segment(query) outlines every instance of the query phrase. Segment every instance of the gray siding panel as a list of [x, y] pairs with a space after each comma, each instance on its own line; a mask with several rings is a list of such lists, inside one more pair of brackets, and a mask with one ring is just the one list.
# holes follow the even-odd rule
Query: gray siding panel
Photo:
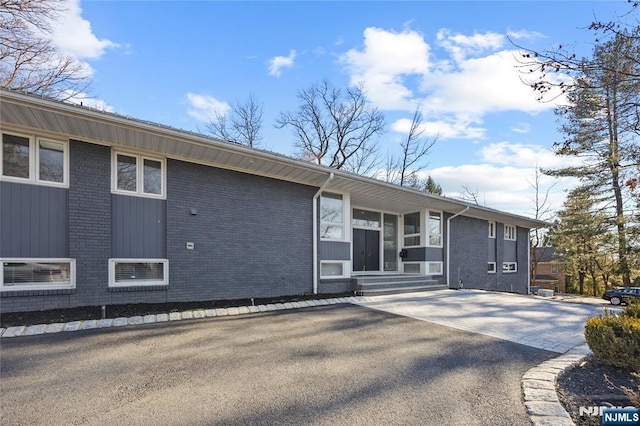
[[488, 240], [488, 262], [495, 262], [496, 260], [496, 247], [497, 239], [495, 238], [487, 238]]
[[504, 242], [504, 252], [502, 261], [509, 262], [517, 262], [517, 251], [518, 241], [507, 240], [503, 240]]
[[112, 194], [112, 257], [117, 258], [166, 258], [166, 239], [165, 200], [116, 194]]
[[443, 261], [444, 257], [443, 248], [435, 247], [426, 247], [425, 250], [426, 256], [425, 260], [428, 261]]
[[68, 190], [63, 188], [8, 182], [0, 182], [0, 257], [32, 257], [53, 258], [68, 257], [69, 253], [68, 236]]
[[319, 244], [318, 255], [320, 260], [351, 260], [351, 246], [349, 242], [345, 242], [320, 241]]
[[413, 248], [406, 248], [407, 253], [406, 257], [401, 260], [403, 261], [425, 261], [426, 259], [426, 252], [424, 247], [417, 247]]

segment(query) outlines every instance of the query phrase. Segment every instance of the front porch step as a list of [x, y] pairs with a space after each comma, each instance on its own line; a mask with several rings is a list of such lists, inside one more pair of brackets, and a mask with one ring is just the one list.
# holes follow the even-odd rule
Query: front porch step
[[398, 276], [361, 276], [352, 278], [353, 288], [356, 295], [379, 295], [396, 294], [412, 292], [447, 289], [448, 285], [441, 285], [438, 281], [426, 276], [400, 275]]

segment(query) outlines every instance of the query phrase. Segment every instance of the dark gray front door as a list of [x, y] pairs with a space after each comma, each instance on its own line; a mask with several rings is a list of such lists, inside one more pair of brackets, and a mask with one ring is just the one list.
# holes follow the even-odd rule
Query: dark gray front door
[[380, 256], [379, 252], [380, 248], [379, 234], [379, 230], [353, 229], [353, 271], [380, 271]]

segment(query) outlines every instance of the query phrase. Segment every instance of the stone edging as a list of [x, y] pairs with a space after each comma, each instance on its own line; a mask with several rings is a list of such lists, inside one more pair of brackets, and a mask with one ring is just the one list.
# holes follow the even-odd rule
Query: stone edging
[[556, 391], [556, 384], [557, 378], [561, 373], [579, 363], [591, 353], [586, 343], [572, 349], [560, 356], [546, 361], [539, 365], [528, 370], [523, 376], [521, 381], [525, 404], [527, 411], [534, 426], [573, 426], [574, 422], [561, 404]]
[[193, 319], [208, 318], [284, 310], [308, 307], [358, 302], [357, 297], [338, 298], [311, 300], [261, 305], [211, 309], [193, 310], [132, 317], [121, 317], [109, 319], [76, 321], [63, 323], [41, 324], [26, 326], [16, 326], [5, 328], [0, 328], [0, 338], [8, 338], [55, 333], [69, 331], [73, 331], [134, 325]]

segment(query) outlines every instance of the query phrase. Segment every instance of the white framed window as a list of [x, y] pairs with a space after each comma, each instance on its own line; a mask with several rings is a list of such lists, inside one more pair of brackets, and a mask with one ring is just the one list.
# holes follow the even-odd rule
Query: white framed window
[[430, 275], [442, 275], [443, 273], [443, 262], [427, 262], [426, 266], [427, 274]]
[[70, 289], [75, 288], [75, 259], [59, 258], [4, 258], [0, 260], [0, 291], [51, 290]]
[[112, 153], [112, 192], [117, 193], [157, 198], [165, 198], [166, 167], [166, 163], [165, 159], [138, 154], [113, 150]]
[[494, 221], [489, 221], [488, 224], [488, 237], [491, 238], [496, 238], [496, 222]]
[[517, 272], [517, 263], [515, 262], [503, 262], [502, 265], [502, 269], [503, 273], [512, 273]]
[[512, 225], [506, 225], [505, 223], [504, 228], [504, 239], [507, 240], [511, 240], [515, 241], [516, 239], [516, 226]]
[[0, 178], [6, 180], [19, 181], [27, 183], [34, 183], [51, 186], [67, 187], [69, 179], [69, 161], [68, 142], [59, 141], [33, 136], [2, 132], [2, 146], [0, 166]]
[[421, 240], [420, 212], [404, 214], [404, 247], [420, 246]]
[[559, 273], [559, 265], [554, 263], [555, 264], [551, 264], [551, 274], [555, 274], [554, 275]]
[[348, 273], [349, 269], [346, 261], [321, 261], [320, 268], [320, 278], [324, 279], [333, 278], [344, 278], [348, 277]]
[[491, 274], [495, 274], [496, 272], [496, 262], [488, 262], [488, 273]]
[[404, 273], [417, 274], [422, 274], [422, 262], [403, 262], [403, 271]]
[[329, 193], [323, 192], [320, 197], [320, 236], [321, 240], [345, 241], [345, 223], [344, 205], [345, 203], [342, 195], [340, 194]]
[[112, 259], [109, 259], [109, 287], [155, 286], [159, 286], [168, 285], [168, 268], [169, 264], [168, 259]]
[[428, 238], [428, 246], [442, 247], [442, 213], [435, 211], [429, 211], [428, 222], [428, 226], [427, 228], [429, 233]]

